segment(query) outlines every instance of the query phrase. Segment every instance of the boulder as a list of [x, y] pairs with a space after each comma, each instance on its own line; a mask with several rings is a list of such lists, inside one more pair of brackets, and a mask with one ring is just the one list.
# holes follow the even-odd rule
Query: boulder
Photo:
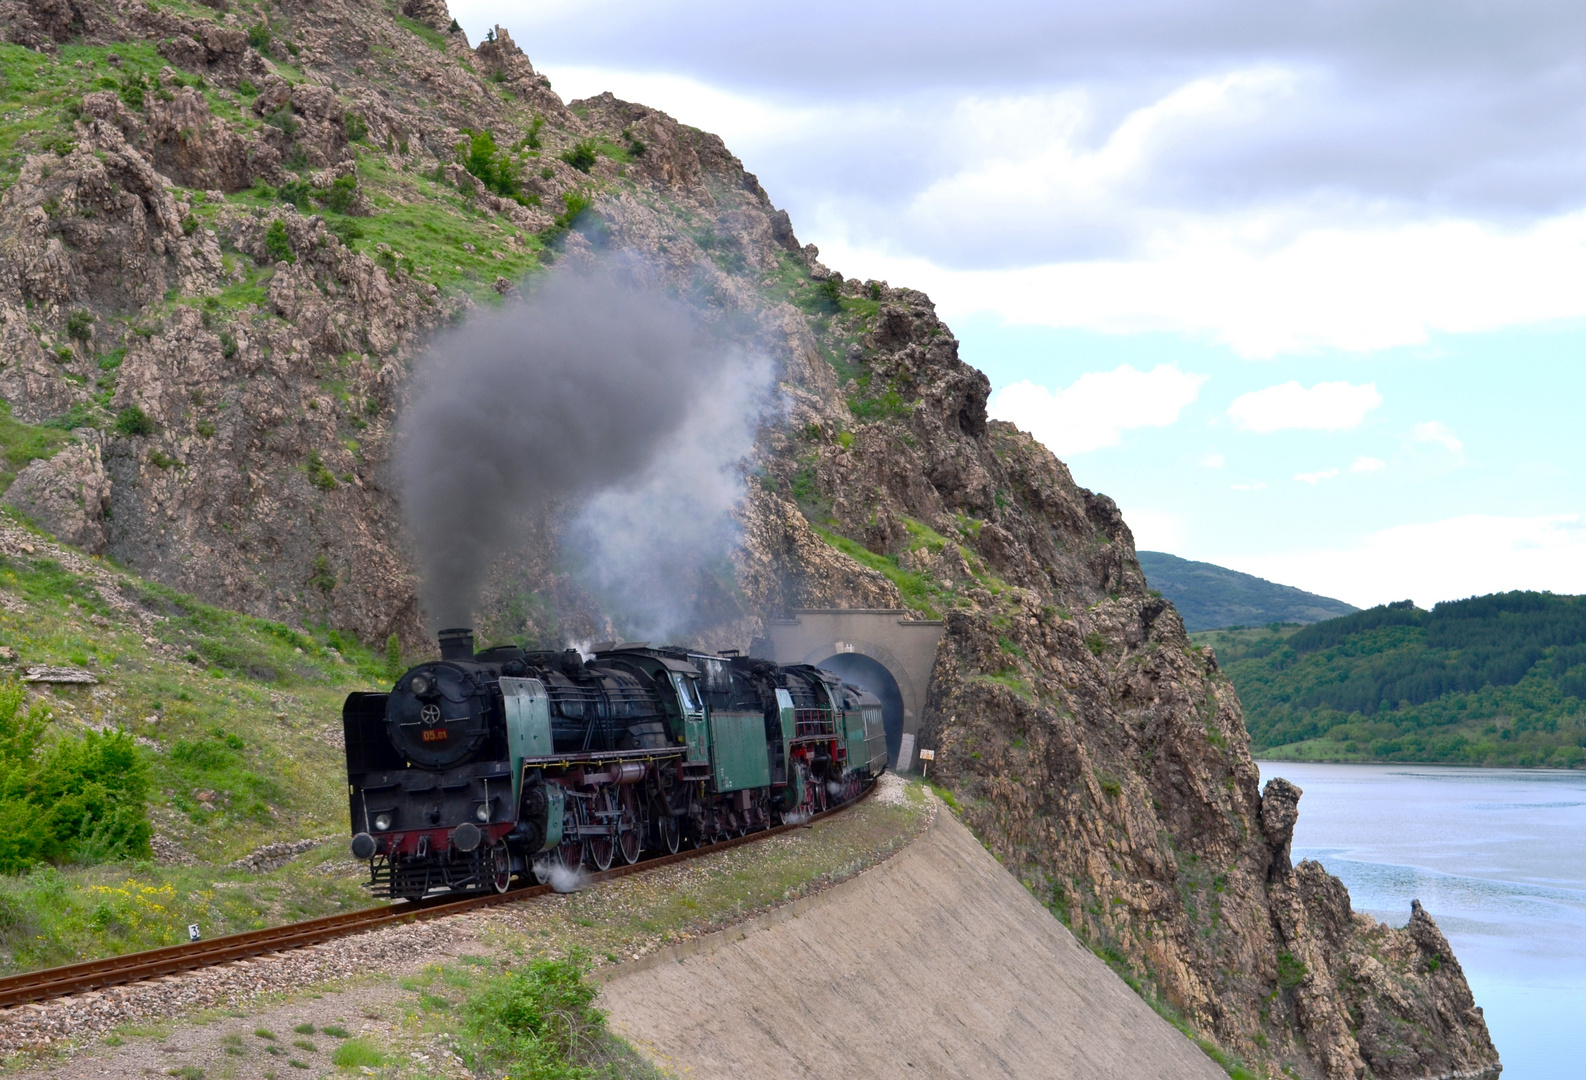
[[105, 511], [110, 506], [111, 486], [97, 443], [85, 441], [69, 445], [52, 458], [31, 463], [19, 473], [0, 501], [20, 511], [65, 542], [79, 547], [92, 554], [102, 553], [106, 546]]

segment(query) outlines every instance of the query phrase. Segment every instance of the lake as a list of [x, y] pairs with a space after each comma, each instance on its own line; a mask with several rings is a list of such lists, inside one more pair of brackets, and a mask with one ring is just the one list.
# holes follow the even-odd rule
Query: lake
[[1259, 761], [1263, 780], [1282, 775], [1304, 790], [1293, 842], [1294, 859], [1315, 858], [1347, 885], [1355, 908], [1397, 927], [1408, 922], [1411, 899], [1419, 899], [1452, 943], [1504, 1063], [1503, 1080], [1576, 1080], [1586, 1074], [1586, 773], [1573, 772], [1388, 765], [1325, 765]]

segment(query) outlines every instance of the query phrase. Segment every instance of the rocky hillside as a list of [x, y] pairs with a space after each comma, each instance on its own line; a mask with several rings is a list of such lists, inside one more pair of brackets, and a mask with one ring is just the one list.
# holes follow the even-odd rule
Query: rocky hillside
[[[1449, 946], [1423, 912], [1401, 932], [1351, 913], [1343, 887], [1314, 863], [1288, 863], [1298, 790], [1276, 782], [1260, 795], [1236, 696], [1209, 652], [1191, 647], [1176, 609], [1149, 593], [1122, 516], [1024, 432], [986, 419], [987, 378], [958, 360], [957, 343], [923, 293], [828, 270], [719, 139], [609, 95], [565, 105], [502, 29], [471, 49], [439, 0], [395, 4], [8, 0], [2, 5], [5, 122], [0, 134], [0, 392], [10, 404], [7, 502], [73, 543], [206, 599], [260, 615], [420, 646], [424, 632], [389, 471], [390, 433], [413, 362], [433, 330], [510, 294], [536, 268], [608, 248], [640, 251], [657, 283], [696, 301], [721, 333], [775, 360], [786, 410], [759, 438], [731, 566], [702, 576], [694, 636], [707, 643], [744, 645], [767, 617], [797, 606], [902, 606], [947, 620], [923, 734], [969, 823], [1000, 859], [1157, 1006], [1239, 1075], [1471, 1077], [1496, 1071], [1496, 1055]], [[493, 636], [560, 639], [616, 628], [560, 568], [551, 524], [539, 523], [521, 557], [498, 569], [482, 627]]]

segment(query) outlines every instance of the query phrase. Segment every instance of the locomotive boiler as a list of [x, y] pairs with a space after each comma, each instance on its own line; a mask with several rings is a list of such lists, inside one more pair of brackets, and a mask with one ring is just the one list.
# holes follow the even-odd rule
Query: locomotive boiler
[[645, 643], [608, 643], [594, 647], [592, 659], [577, 651], [537, 652], [506, 645], [475, 652], [472, 630], [454, 628], [440, 633], [441, 657], [405, 671], [390, 692], [349, 694], [343, 712], [354, 856], [370, 864], [370, 887], [392, 897], [418, 898], [437, 891], [508, 890], [515, 875], [549, 880], [558, 868], [607, 870], [616, 860], [635, 863], [647, 852], [666, 853], [798, 819], [853, 798], [886, 767], [880, 700], [835, 675], [807, 665], [784, 666], [735, 654], [714, 655]]

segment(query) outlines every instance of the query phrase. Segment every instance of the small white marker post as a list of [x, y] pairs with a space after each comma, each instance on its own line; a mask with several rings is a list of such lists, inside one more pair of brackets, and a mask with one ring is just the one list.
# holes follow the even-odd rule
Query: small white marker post
[[936, 759], [934, 750], [924, 749], [918, 750], [918, 757], [922, 764], [922, 778], [928, 775], [928, 764]]
[[199, 923], [188, 924], [189, 942], [196, 942], [200, 940], [201, 936]]

